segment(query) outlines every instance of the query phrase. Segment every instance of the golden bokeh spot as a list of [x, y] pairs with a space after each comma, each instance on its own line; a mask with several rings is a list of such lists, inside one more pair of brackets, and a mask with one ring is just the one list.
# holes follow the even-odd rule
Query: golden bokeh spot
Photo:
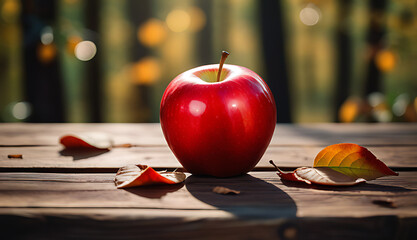
[[137, 37], [139, 41], [140, 42], [144, 45], [149, 47], [153, 47], [163, 42], [166, 38], [167, 33], [166, 30], [164, 23], [160, 20], [153, 18], [151, 18], [140, 26], [138, 29], [137, 33]]
[[37, 51], [39, 59], [42, 63], [46, 63], [45, 64], [50, 62], [56, 57], [57, 51], [55, 44], [47, 44], [49, 45], [40, 44], [38, 47]]
[[5, 22], [11, 22], [18, 19], [20, 10], [20, 4], [18, 0], [6, 0], [1, 7], [1, 15]]
[[187, 31], [191, 24], [191, 18], [190, 14], [186, 11], [177, 9], [178, 10], [173, 10], [167, 15], [166, 19], [166, 23], [169, 29], [174, 32], [178, 32], [176, 33]]
[[343, 103], [339, 110], [339, 120], [344, 123], [349, 123], [353, 122], [357, 118], [360, 113], [362, 104], [360, 99], [355, 97], [350, 97]]
[[389, 72], [393, 70], [396, 64], [397, 59], [396, 58], [395, 54], [392, 51], [388, 50], [380, 50], [376, 55], [375, 61], [376, 65], [380, 71], [385, 72]]
[[82, 40], [82, 38], [78, 36], [70, 36], [67, 40], [67, 47], [66, 45], [67, 50], [70, 54], [75, 55], [75, 49], [79, 42], [80, 43]]
[[193, 7], [189, 9], [190, 19], [191, 17], [191, 23], [189, 29], [194, 32], [197, 32], [201, 30], [205, 27], [206, 23], [206, 16], [204, 12], [201, 8], [197, 7]]
[[161, 74], [161, 69], [159, 61], [156, 58], [152, 57], [146, 57], [133, 64], [132, 68], [131, 69], [131, 76], [132, 80], [135, 84], [146, 85], [150, 85], [157, 81], [160, 78]]

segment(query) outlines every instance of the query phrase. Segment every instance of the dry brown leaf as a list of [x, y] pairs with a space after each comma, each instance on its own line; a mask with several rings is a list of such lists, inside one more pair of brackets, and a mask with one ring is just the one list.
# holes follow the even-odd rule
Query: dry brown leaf
[[215, 193], [226, 195], [228, 194], [235, 195], [236, 195], [240, 194], [240, 191], [234, 190], [224, 187], [220, 186], [215, 186], [217, 187], [214, 187], [212, 191]]

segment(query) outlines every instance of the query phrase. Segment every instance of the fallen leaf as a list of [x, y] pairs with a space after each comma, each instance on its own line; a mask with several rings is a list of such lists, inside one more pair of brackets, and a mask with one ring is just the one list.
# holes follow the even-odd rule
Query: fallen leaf
[[277, 169], [277, 173], [283, 180], [303, 182], [310, 184], [314, 183], [316, 184], [338, 186], [348, 186], [375, 179], [383, 176], [394, 175], [399, 175], [389, 168], [381, 161], [376, 158], [369, 150], [356, 144], [346, 143], [329, 145], [318, 153], [314, 161], [314, 167], [304, 167], [298, 168], [292, 172], [283, 172], [274, 164], [272, 160], [269, 162]]
[[331, 185], [334, 186], [349, 186], [357, 184], [366, 181], [361, 178], [356, 179], [349, 176], [343, 174], [330, 168], [318, 168], [304, 167], [298, 168], [292, 172], [284, 172], [277, 167], [271, 159], [270, 163], [276, 168], [277, 172], [278, 170], [277, 175], [283, 180], [291, 181], [302, 182], [309, 184]]
[[289, 181], [293, 181], [304, 182], [310, 184], [311, 184], [311, 182], [307, 180], [301, 178], [294, 172], [296, 171], [290, 172], [285, 172], [279, 169], [271, 159], [269, 162], [269, 163], [273, 165], [276, 169], [277, 171], [277, 175], [280, 176], [281, 179]]
[[67, 148], [85, 148], [106, 149], [110, 149], [113, 145], [113, 141], [107, 134], [98, 132], [84, 132], [86, 133], [64, 135], [60, 139], [60, 143], [66, 147]]
[[220, 186], [215, 186], [217, 187], [214, 187], [212, 191], [215, 193], [226, 195], [229, 194], [236, 195], [240, 194], [240, 191], [234, 190], [224, 187]]
[[362, 178], [357, 178], [343, 174], [343, 173], [336, 171], [331, 168], [319, 167], [315, 168], [307, 167], [303, 167], [295, 169], [295, 175], [303, 180], [308, 183], [309, 182], [322, 185], [344, 186], [348, 186], [355, 185], [362, 182], [365, 182], [366, 180]]
[[319, 152], [314, 161], [314, 167], [327, 167], [342, 173], [353, 178], [362, 178], [366, 180], [372, 180], [383, 176], [394, 175], [399, 175], [389, 168], [367, 149], [356, 144], [348, 143], [341, 143], [328, 146]]
[[114, 181], [117, 188], [127, 188], [139, 186], [149, 185], [170, 184], [174, 184], [182, 182], [185, 180], [186, 176], [183, 172], [157, 172], [152, 168], [146, 165], [128, 165], [130, 166], [125, 166], [119, 169], [117, 173]]

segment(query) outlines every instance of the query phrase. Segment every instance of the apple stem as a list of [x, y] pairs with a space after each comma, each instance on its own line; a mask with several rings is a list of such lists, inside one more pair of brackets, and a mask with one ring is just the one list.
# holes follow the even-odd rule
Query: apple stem
[[229, 54], [228, 52], [224, 51], [222, 51], [222, 53], [220, 61], [219, 68], [217, 76], [217, 82], [221, 81], [220, 80], [220, 78], [223, 66], [224, 63]]

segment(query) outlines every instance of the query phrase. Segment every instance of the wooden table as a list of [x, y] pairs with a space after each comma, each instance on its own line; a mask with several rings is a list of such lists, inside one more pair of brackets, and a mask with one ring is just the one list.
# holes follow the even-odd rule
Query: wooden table
[[[247, 175], [223, 179], [189, 176], [184, 184], [126, 189], [116, 189], [113, 180], [119, 167], [130, 164], [146, 164], [158, 169], [173, 169], [181, 167], [165, 143], [159, 124], [10, 124], [0, 124], [0, 206], [1, 236], [36, 239], [78, 239], [82, 238], [117, 239], [133, 238], [138, 239], [357, 239], [416, 239], [417, 232], [417, 124], [334, 124], [278, 125], [269, 148], [255, 169]], [[300, 166], [311, 166], [315, 156], [323, 147], [340, 142], [352, 142], [365, 146], [395, 171], [399, 171], [399, 176], [385, 177], [352, 187], [335, 187], [313, 186], [281, 181], [267, 161], [273, 159], [282, 169], [293, 169]], [[131, 143], [139, 146], [130, 148], [117, 148], [109, 151], [77, 152], [64, 150], [58, 143], [59, 136], [69, 133], [87, 132], [96, 131], [108, 133], [116, 143]], [[222, 186], [241, 191], [240, 195], [221, 195], [211, 192], [214, 186]], [[23, 159], [9, 159], [8, 154], [23, 154]]]

